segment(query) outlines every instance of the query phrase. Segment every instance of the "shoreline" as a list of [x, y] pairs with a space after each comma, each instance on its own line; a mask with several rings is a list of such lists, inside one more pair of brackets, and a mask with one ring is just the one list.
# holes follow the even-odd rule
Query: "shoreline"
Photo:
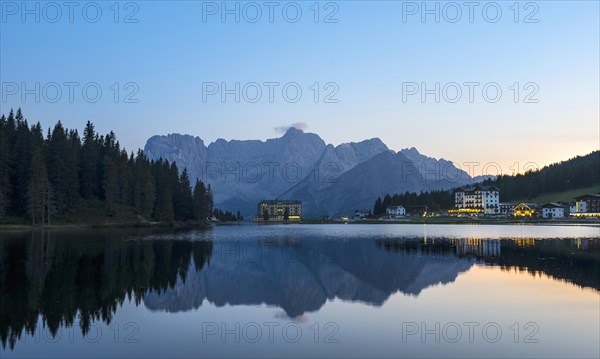
[[211, 227], [211, 224], [203, 223], [194, 223], [176, 222], [171, 224], [155, 222], [139, 223], [93, 223], [71, 224], [55, 224], [48, 226], [36, 226], [20, 224], [0, 224], [0, 232], [4, 231], [19, 230], [42, 230], [65, 229], [69, 230], [88, 229], [207, 229]]
[[267, 223], [255, 222], [254, 223], [263, 225], [278, 224], [348, 224], [352, 225], [369, 224], [429, 224], [433, 225], [437, 224], [468, 225], [561, 225], [565, 226], [572, 225], [582, 225], [596, 227], [600, 227], [600, 220], [583, 220], [579, 219], [571, 220], [567, 219], [559, 220], [546, 220], [540, 219], [528, 220], [504, 218], [502, 219], [493, 218], [489, 219], [484, 219], [462, 218], [434, 217], [432, 218], [413, 218], [390, 220], [371, 219], [342, 221], [336, 220], [304, 220], [300, 222], [271, 222]]
[[248, 225], [279, 225], [283, 224], [290, 225], [346, 224], [351, 225], [380, 225], [417, 224], [440, 225], [535, 225], [558, 226], [579, 226], [600, 227], [600, 221], [578, 220], [532, 220], [492, 219], [445, 219], [433, 218], [418, 219], [389, 220], [368, 220], [346, 221], [324, 220], [306, 220], [295, 222], [270, 222], [266, 223], [245, 221], [246, 222], [181, 223], [183, 222], [169, 224], [165, 223], [107, 223], [58, 224], [47, 226], [35, 226], [19, 224], [0, 224], [0, 232], [4, 231], [35, 230], [70, 230], [93, 229], [207, 229], [213, 226]]

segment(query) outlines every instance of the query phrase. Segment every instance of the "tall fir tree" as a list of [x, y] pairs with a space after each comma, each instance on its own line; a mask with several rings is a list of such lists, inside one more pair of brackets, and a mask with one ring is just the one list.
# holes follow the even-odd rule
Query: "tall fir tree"
[[84, 130], [83, 143], [81, 150], [80, 163], [80, 188], [82, 197], [88, 199], [96, 197], [98, 193], [98, 150], [97, 143], [98, 139], [95, 130], [94, 125], [89, 121], [88, 121]]
[[203, 182], [199, 180], [197, 180], [194, 187], [193, 196], [193, 211], [194, 219], [199, 220], [203, 220], [207, 218], [209, 213], [208, 208], [207, 191], [205, 186]]
[[120, 178], [119, 167], [118, 163], [120, 150], [115, 136], [113, 132], [111, 132], [103, 138], [104, 142], [102, 149], [102, 167], [100, 172], [102, 173], [102, 197], [108, 209], [109, 209], [114, 215], [117, 209], [117, 205], [120, 204]]
[[65, 183], [66, 205], [68, 209], [75, 209], [79, 203], [80, 195], [79, 167], [80, 163], [81, 141], [77, 130], [70, 130], [68, 133], [68, 143], [69, 149], [64, 160], [67, 164], [68, 169], [66, 174]]
[[14, 130], [9, 128], [9, 124], [5, 116], [3, 114], [0, 118], [0, 222], [6, 216], [8, 207], [10, 207], [10, 193], [11, 185], [10, 187], [11, 169], [11, 157], [12, 155], [10, 143], [10, 139]]
[[214, 207], [213, 195], [212, 188], [210, 184], [208, 184], [207, 189], [207, 193], [206, 197], [207, 203], [207, 210], [210, 215], [213, 211]]
[[178, 199], [176, 204], [177, 212], [177, 219], [182, 221], [189, 220], [194, 218], [194, 200], [190, 182], [188, 174], [187, 169], [184, 169], [179, 179], [179, 184]]
[[156, 198], [156, 187], [155, 180], [150, 168], [150, 164], [144, 156], [143, 152], [139, 149], [135, 162], [133, 193], [133, 204], [134, 206], [142, 216], [149, 219], [152, 215]]
[[[31, 168], [32, 153], [31, 148], [31, 136], [29, 127], [26, 120], [22, 114], [21, 109], [18, 109], [13, 119], [16, 123], [15, 137], [14, 141], [11, 145], [15, 155], [12, 163], [13, 167], [11, 173], [12, 196], [11, 201], [12, 209], [15, 215], [21, 216], [25, 216], [28, 212], [27, 204], [28, 184]], [[9, 121], [11, 116], [9, 113]]]
[[46, 154], [46, 163], [48, 171], [48, 178], [54, 190], [56, 207], [57, 213], [65, 213], [69, 206], [70, 189], [68, 188], [69, 182], [68, 180], [71, 163], [67, 160], [71, 151], [71, 147], [68, 141], [67, 134], [60, 121], [55, 126], [53, 130], [47, 139]]
[[170, 166], [167, 161], [160, 160], [153, 163], [153, 173], [156, 183], [157, 192], [156, 195], [156, 200], [154, 210], [154, 219], [170, 223], [174, 221], [174, 208], [173, 203], [172, 182], [169, 178], [171, 174]]
[[54, 213], [55, 208], [52, 187], [48, 177], [43, 151], [44, 141], [41, 127], [38, 122], [31, 130], [31, 146], [32, 154], [30, 166], [30, 172], [28, 181], [27, 196], [27, 210], [32, 220], [32, 225], [38, 225], [51, 224], [51, 217]]

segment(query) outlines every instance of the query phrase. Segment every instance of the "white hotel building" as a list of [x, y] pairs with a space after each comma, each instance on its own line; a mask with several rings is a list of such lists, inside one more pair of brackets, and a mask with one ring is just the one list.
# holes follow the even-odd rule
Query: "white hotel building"
[[459, 188], [455, 190], [455, 208], [454, 213], [472, 213], [495, 214], [500, 214], [500, 198], [499, 194], [500, 190], [494, 186], [486, 186], [478, 184], [476, 185]]
[[391, 206], [386, 208], [386, 213], [389, 217], [390, 218], [394, 218], [401, 217], [406, 215], [406, 211], [404, 207], [402, 206]]

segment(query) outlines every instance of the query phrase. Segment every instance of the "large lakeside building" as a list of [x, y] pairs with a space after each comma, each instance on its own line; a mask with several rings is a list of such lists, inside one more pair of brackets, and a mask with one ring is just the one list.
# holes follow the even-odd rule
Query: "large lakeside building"
[[500, 214], [500, 190], [495, 186], [486, 186], [478, 184], [476, 185], [463, 187], [456, 189], [454, 193], [455, 199], [455, 209], [450, 211], [452, 213], [467, 213], [496, 214]]
[[570, 203], [570, 215], [576, 217], [600, 217], [600, 194], [587, 194], [575, 198], [575, 201]]
[[255, 221], [277, 222], [286, 221], [300, 221], [302, 218], [302, 202], [297, 200], [263, 200], [258, 203], [257, 209], [257, 213], [255, 217]]

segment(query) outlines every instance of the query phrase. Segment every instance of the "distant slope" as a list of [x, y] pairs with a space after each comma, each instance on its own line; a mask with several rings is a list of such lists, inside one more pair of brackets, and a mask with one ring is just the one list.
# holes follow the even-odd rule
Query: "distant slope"
[[536, 203], [543, 204], [551, 202], [567, 202], [571, 201], [576, 197], [587, 194], [594, 193], [600, 193], [600, 184], [561, 192], [554, 192], [541, 194], [531, 199], [522, 198], [522, 199], [515, 200], [512, 202], [525, 202], [530, 201]]
[[546, 166], [539, 170], [513, 176], [504, 175], [499, 177], [495, 180], [484, 181], [484, 184], [491, 184], [497, 186], [501, 191], [501, 202], [514, 201], [518, 199], [525, 199], [530, 201], [547, 194], [560, 193], [590, 187], [600, 187], [600, 151], [596, 151], [584, 156], [578, 156], [565, 161]]
[[342, 144], [336, 147], [332, 145], [327, 146], [321, 157], [313, 167], [312, 171], [301, 181], [279, 196], [281, 199], [301, 199], [303, 202], [303, 212], [305, 216], [322, 214], [322, 201], [318, 193], [328, 187], [337, 183], [340, 176], [349, 170], [381, 153], [390, 151], [380, 139], [376, 138], [356, 143], [348, 143]]
[[[317, 212], [309, 212], [309, 215], [329, 215], [333, 216], [346, 215], [351, 215], [355, 209], [371, 209], [374, 199], [387, 193], [402, 192], [419, 192], [444, 188], [449, 189], [466, 182], [459, 182], [425, 180], [419, 171], [415, 171], [415, 163], [400, 152], [386, 151], [358, 165], [339, 176], [333, 184], [315, 193], [314, 196], [317, 200]], [[463, 181], [467, 181], [471, 178], [464, 178]]]

